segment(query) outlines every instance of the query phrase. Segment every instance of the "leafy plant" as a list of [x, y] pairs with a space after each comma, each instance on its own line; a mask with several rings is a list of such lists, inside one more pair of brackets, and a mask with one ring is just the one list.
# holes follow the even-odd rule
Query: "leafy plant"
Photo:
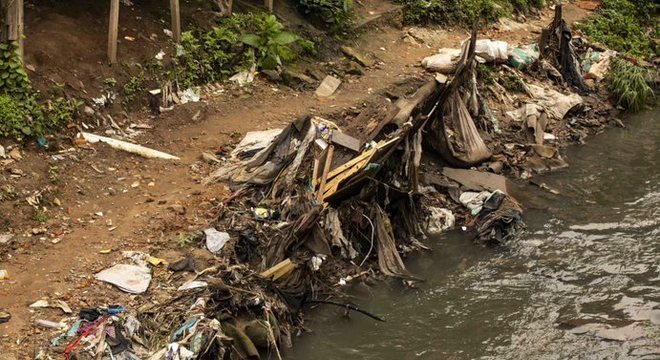
[[124, 103], [128, 104], [133, 102], [138, 94], [143, 91], [144, 91], [145, 87], [145, 79], [144, 72], [142, 72], [135, 76], [131, 77], [127, 83], [123, 86], [122, 91], [124, 98]]
[[594, 16], [587, 19], [579, 28], [587, 34], [592, 41], [601, 43], [614, 50], [627, 53], [636, 57], [649, 58], [660, 55], [656, 40], [660, 35], [660, 26], [658, 20], [658, 4], [653, 0], [604, 0]]
[[6, 94], [18, 100], [26, 100], [32, 93], [32, 88], [26, 72], [23, 66], [20, 55], [18, 45], [14, 42], [9, 43], [0, 43], [0, 93]]
[[514, 12], [526, 13], [533, 8], [539, 8], [546, 5], [544, 0], [397, 0], [401, 3], [405, 5], [404, 12], [404, 21], [408, 23], [421, 24], [437, 23], [444, 24], [456, 24], [471, 25], [476, 22], [493, 23], [502, 17], [507, 16]]
[[225, 79], [238, 72], [248, 68], [258, 60], [265, 67], [272, 64], [273, 60], [288, 61], [294, 58], [298, 52], [308, 52], [313, 51], [313, 43], [295, 36], [296, 47], [289, 41], [294, 35], [285, 31], [284, 28], [273, 15], [261, 13], [250, 13], [248, 14], [235, 14], [219, 21], [218, 25], [209, 30], [196, 29], [182, 34], [182, 43], [177, 50], [178, 55], [175, 59], [178, 80], [186, 87], [209, 83]]
[[641, 67], [634, 65], [623, 59], [618, 58], [613, 63], [607, 78], [608, 82], [608, 89], [618, 104], [628, 111], [635, 112], [640, 110], [654, 98], [654, 92], [648, 84], [646, 80], [649, 75], [649, 71]]
[[55, 128], [70, 123], [73, 119], [74, 115], [82, 104], [83, 103], [75, 99], [69, 100], [60, 97], [54, 100], [49, 100], [44, 107], [45, 111], [45, 125], [50, 128]]
[[295, 59], [295, 54], [290, 45], [302, 39], [293, 33], [284, 31], [284, 27], [277, 19], [274, 15], [267, 15], [262, 23], [258, 32], [251, 34], [245, 34], [240, 37], [241, 41], [254, 49], [256, 58], [260, 66], [266, 69], [274, 69], [282, 64], [282, 60], [289, 61]]
[[325, 27], [329, 29], [331, 33], [338, 34], [351, 30], [353, 26], [356, 15], [353, 9], [353, 4], [352, 0], [297, 0], [297, 7], [302, 13], [322, 23]]

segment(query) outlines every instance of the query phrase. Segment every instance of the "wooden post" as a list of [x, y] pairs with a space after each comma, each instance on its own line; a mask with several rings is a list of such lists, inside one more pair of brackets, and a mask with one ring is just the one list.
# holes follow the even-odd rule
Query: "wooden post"
[[119, 0], [110, 0], [111, 4], [110, 9], [109, 19], [108, 42], [108, 60], [110, 64], [115, 64], [117, 61], [117, 41], [118, 37], [119, 15]]
[[181, 29], [180, 8], [180, 4], [179, 0], [170, 0], [171, 12], [171, 28], [173, 35], [173, 39], [175, 43], [179, 44], [181, 41]]
[[24, 0], [14, 0], [15, 4], [15, 7], [17, 15], [17, 39], [19, 47], [19, 54], [21, 58], [21, 62], [24, 58]]
[[264, 5], [271, 13], [273, 10], [273, 0], [264, 0]]

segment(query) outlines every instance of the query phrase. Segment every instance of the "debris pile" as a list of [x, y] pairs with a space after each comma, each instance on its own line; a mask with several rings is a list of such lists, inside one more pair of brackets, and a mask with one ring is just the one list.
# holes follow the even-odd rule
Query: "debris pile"
[[[459, 223], [467, 225], [481, 243], [504, 244], [524, 228], [521, 205], [513, 198], [504, 173], [523, 179], [534, 173], [567, 166], [553, 142], [578, 128], [564, 125], [570, 113], [572, 122], [588, 113], [589, 99], [567, 90], [571, 87], [583, 92], [587, 89], [571, 36], [558, 8], [558, 16], [543, 34], [540, 45], [513, 47], [502, 41], [478, 40], [476, 30], [459, 50], [447, 49], [423, 62], [428, 69], [439, 73], [425, 80], [410, 97], [403, 96], [380, 109], [377, 116], [359, 114], [346, 126], [315, 115], [298, 119], [285, 128], [248, 133], [225, 160], [206, 153], [202, 158], [219, 166], [205, 182], [226, 182], [233, 192], [218, 206], [218, 220], [199, 235], [213, 260], [213, 265], [199, 272], [194, 258], [186, 257], [168, 265], [167, 294], [136, 309], [136, 316], [122, 319], [115, 314], [102, 314], [67, 332], [65, 338], [80, 342], [84, 352], [97, 356], [108, 349], [116, 359], [121, 333], [132, 345], [122, 345], [128, 359], [142, 351], [154, 354], [151, 359], [177, 359], [258, 358], [265, 352], [279, 356], [281, 347], [292, 347], [292, 338], [302, 326], [301, 310], [308, 304], [326, 304], [342, 306], [378, 320], [382, 319], [355, 306], [326, 299], [340, 293], [340, 287], [359, 277], [383, 275], [403, 280], [406, 285], [419, 280], [406, 269], [403, 260], [405, 253], [428, 249], [422, 242], [428, 234], [437, 234]], [[521, 80], [521, 98], [514, 100], [494, 85], [482, 85], [477, 65], [481, 62], [494, 63], [514, 75], [527, 79], [523, 70], [565, 83], [568, 95], [554, 89]], [[135, 295], [149, 290], [152, 274], [143, 254], [125, 254], [136, 264], [118, 264], [96, 274], [96, 278]], [[340, 83], [328, 77], [316, 94], [330, 97]], [[369, 61], [344, 48], [344, 52], [366, 67]], [[109, 326], [115, 326], [112, 340], [105, 335]]]

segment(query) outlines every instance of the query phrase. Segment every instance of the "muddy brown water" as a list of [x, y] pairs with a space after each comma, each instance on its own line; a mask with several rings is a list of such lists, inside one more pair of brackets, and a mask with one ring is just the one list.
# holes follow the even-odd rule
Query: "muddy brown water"
[[414, 292], [394, 283], [354, 292], [356, 304], [384, 317], [388, 322], [379, 323], [354, 312], [347, 320], [342, 310], [321, 307], [310, 312], [306, 325], [312, 332], [298, 338], [295, 350], [286, 355], [287, 359], [574, 359], [660, 359], [660, 146], [660, 111], [650, 111], [626, 119], [627, 129], [612, 129], [590, 139], [586, 145], [569, 148], [564, 154], [572, 167], [536, 179], [561, 192], [556, 196], [539, 189], [529, 189], [535, 208], [526, 210], [527, 231], [505, 249], [486, 248], [474, 245], [460, 229], [429, 240], [434, 252], [407, 259], [409, 270], [427, 280]]

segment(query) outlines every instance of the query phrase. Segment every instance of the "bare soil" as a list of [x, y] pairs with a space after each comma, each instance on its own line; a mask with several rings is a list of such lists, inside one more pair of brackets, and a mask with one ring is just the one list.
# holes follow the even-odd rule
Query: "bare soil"
[[[283, 127], [296, 118], [309, 114], [335, 115], [360, 109], [373, 95], [406, 78], [425, 75], [419, 61], [442, 47], [457, 47], [469, 35], [464, 29], [422, 28], [402, 28], [375, 21], [366, 25], [366, 32], [351, 44], [364, 52], [375, 56], [380, 62], [361, 76], [347, 76], [334, 97], [320, 100], [309, 90], [299, 91], [258, 78], [254, 83], [243, 88], [227, 85], [225, 93], [206, 97], [202, 102], [183, 105], [152, 119], [143, 109], [130, 114], [126, 122], [145, 123], [154, 127], [136, 138], [138, 143], [179, 156], [182, 160], [175, 162], [146, 159], [96, 144], [60, 154], [60, 158], [31, 146], [20, 148], [24, 158], [0, 168], [0, 185], [11, 185], [15, 194], [11, 199], [0, 198], [0, 233], [15, 233], [13, 241], [0, 249], [0, 268], [9, 271], [10, 280], [0, 281], [0, 308], [6, 308], [13, 316], [8, 323], [0, 324], [0, 353], [14, 353], [19, 359], [32, 357], [48, 344], [51, 332], [32, 326], [36, 318], [57, 321], [64, 316], [56, 309], [29, 309], [28, 305], [42, 298], [65, 300], [75, 311], [81, 307], [120, 303], [127, 307], [142, 301], [93, 279], [93, 274], [119, 260], [123, 250], [138, 250], [172, 261], [192, 251], [201, 262], [213, 260], [206, 252], [190, 246], [179, 246], [179, 236], [204, 227], [215, 218], [214, 205], [229, 192], [223, 185], [202, 185], [201, 180], [215, 167], [199, 159], [204, 150], [221, 154], [241, 139], [246, 131]], [[105, 77], [130, 76], [105, 65], [105, 10], [79, 0], [76, 6], [53, 5], [62, 11], [28, 11], [27, 63], [33, 65], [36, 71], [29, 74], [44, 92], [50, 83], [65, 83], [77, 92], [95, 96], [94, 89], [99, 89]], [[135, 41], [122, 41], [120, 53], [123, 62], [143, 62], [158, 52], [163, 34], [157, 15], [137, 7], [123, 13], [121, 37], [134, 35]], [[484, 36], [524, 44], [537, 40], [541, 28], [550, 22], [552, 11], [547, 10], [542, 15], [514, 28], [499, 26], [487, 31]], [[34, 209], [24, 199], [40, 191], [42, 196], [39, 208], [48, 216], [43, 224], [37, 223]], [[574, 21], [584, 17], [589, 12], [569, 5], [563, 12]], [[166, 286], [169, 274], [163, 269], [156, 271], [152, 287]], [[88, 17], [76, 17], [71, 8], [99, 11]], [[339, 62], [339, 58], [319, 65], [330, 69]], [[20, 169], [24, 176], [11, 177], [8, 169]], [[71, 143], [52, 144], [55, 150], [69, 148]], [[150, 40], [151, 33], [157, 34], [157, 40]]]

